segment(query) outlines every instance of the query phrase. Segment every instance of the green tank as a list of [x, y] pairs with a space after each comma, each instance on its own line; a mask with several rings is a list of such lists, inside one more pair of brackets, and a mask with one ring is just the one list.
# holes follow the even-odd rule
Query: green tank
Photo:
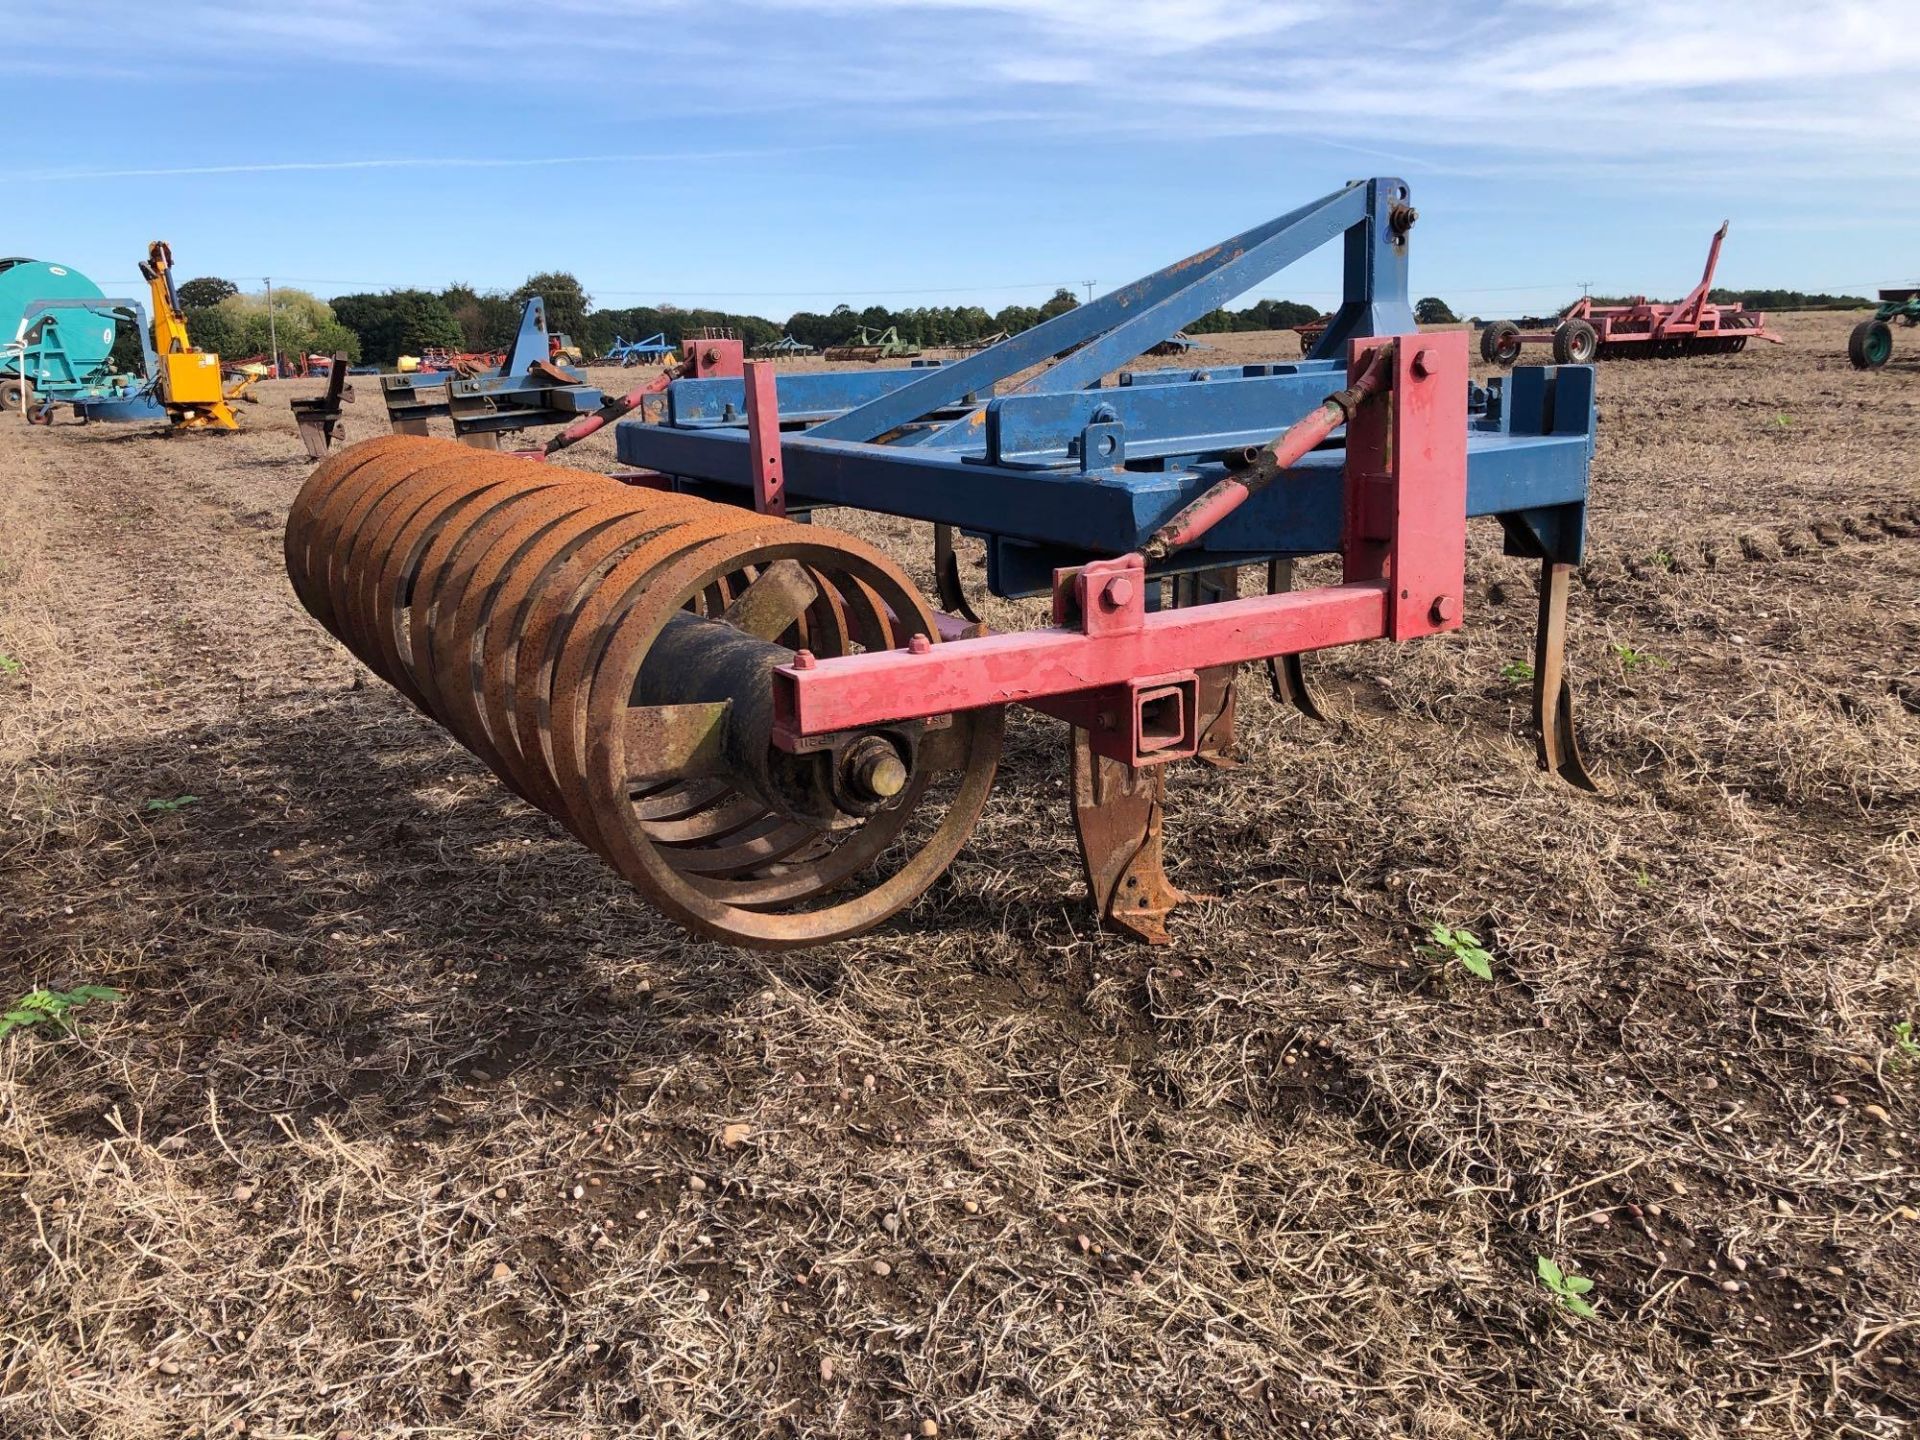
[[[52, 394], [105, 374], [114, 345], [117, 325], [112, 312], [71, 309], [60, 315], [41, 315], [32, 323], [30, 335], [24, 313], [35, 301], [105, 299], [100, 287], [74, 268], [23, 257], [0, 258], [0, 409], [18, 405], [22, 365], [21, 356], [4, 348], [25, 339], [32, 346], [26, 358], [26, 380], [38, 392]], [[43, 328], [57, 324], [58, 344], [44, 346]]]

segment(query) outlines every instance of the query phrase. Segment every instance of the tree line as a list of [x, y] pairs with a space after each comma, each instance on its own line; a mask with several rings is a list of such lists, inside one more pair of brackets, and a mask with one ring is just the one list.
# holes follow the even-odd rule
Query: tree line
[[[847, 343], [860, 331], [895, 330], [903, 342], [925, 348], [951, 347], [1018, 333], [1077, 307], [1079, 300], [1064, 286], [1039, 306], [1011, 304], [994, 311], [975, 305], [856, 309], [843, 303], [826, 312], [798, 311], [781, 322], [757, 315], [669, 305], [596, 308], [576, 277], [566, 272], [542, 272], [511, 291], [486, 291], [460, 282], [439, 290], [405, 289], [340, 295], [327, 302], [298, 289], [276, 287], [273, 298], [274, 337], [283, 356], [346, 351], [351, 359], [391, 367], [399, 357], [435, 348], [469, 352], [503, 351], [513, 343], [526, 300], [536, 294], [544, 300], [550, 332], [568, 335], [588, 357], [607, 353], [618, 338], [632, 341], [660, 333], [676, 346], [683, 336], [711, 328], [730, 329], [751, 348], [788, 337], [819, 350]], [[178, 287], [195, 343], [228, 356], [260, 355], [269, 349], [265, 292], [242, 294], [236, 285], [216, 277], [200, 277]], [[1187, 328], [1193, 335], [1284, 328], [1316, 318], [1316, 308], [1293, 301], [1262, 300], [1242, 310], [1214, 310]]]
[[[301, 289], [276, 287], [270, 337], [265, 292], [243, 293], [233, 283], [213, 276], [188, 280], [178, 290], [196, 344], [227, 356], [264, 355], [275, 340], [282, 355], [345, 353], [390, 368], [401, 355], [416, 355], [433, 348], [471, 352], [505, 351], [516, 336], [526, 300], [536, 295], [544, 299], [550, 331], [568, 335], [585, 356], [604, 355], [618, 339], [635, 340], [663, 333], [670, 344], [705, 329], [730, 329], [751, 348], [788, 337], [819, 350], [848, 343], [860, 332], [895, 330], [902, 341], [921, 348], [959, 347], [999, 334], [1017, 334], [1080, 304], [1065, 286], [1039, 306], [1013, 304], [991, 312], [979, 305], [855, 309], [843, 303], [826, 312], [797, 311], [783, 323], [753, 314], [666, 305], [596, 308], [575, 275], [559, 271], [536, 274], [511, 291], [489, 291], [458, 282], [439, 291], [408, 289], [348, 294], [324, 301]], [[1265, 298], [1240, 310], [1215, 309], [1186, 327], [1192, 335], [1285, 329], [1315, 320], [1321, 312], [1313, 305]], [[1770, 310], [1871, 308], [1866, 297], [1807, 293], [1788, 289], [1713, 290], [1711, 300]], [[1425, 297], [1414, 307], [1420, 324], [1450, 324], [1458, 318], [1439, 297]], [[1595, 304], [1627, 303], [1621, 298], [1595, 296]]]

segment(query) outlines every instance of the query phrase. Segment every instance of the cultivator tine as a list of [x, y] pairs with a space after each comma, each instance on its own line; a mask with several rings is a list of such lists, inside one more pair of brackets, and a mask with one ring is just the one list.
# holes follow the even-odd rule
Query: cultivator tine
[[937, 598], [946, 613], [958, 615], [975, 624], [980, 623], [980, 618], [966, 598], [959, 571], [957, 554], [954, 544], [954, 526], [936, 523], [934, 527], [934, 570]]
[[[1237, 707], [1235, 682], [1238, 666], [1219, 666], [1200, 671], [1197, 708], [1198, 746], [1195, 758], [1217, 769], [1235, 769], [1241, 764], [1237, 751], [1236, 727]], [[1180, 608], [1237, 599], [1239, 574], [1237, 567], [1224, 567], [1176, 577], [1171, 581], [1175, 605]]]
[[1197, 759], [1217, 769], [1237, 769], [1241, 763], [1237, 745], [1236, 725], [1237, 711], [1236, 688], [1237, 666], [1215, 666], [1199, 671], [1197, 714], [1198, 732]]
[[1154, 945], [1170, 944], [1165, 918], [1187, 896], [1171, 884], [1163, 870], [1164, 764], [1140, 768], [1094, 753], [1088, 731], [1077, 726], [1073, 728], [1073, 816], [1091, 899], [1099, 917]]
[[1581, 789], [1598, 792], [1599, 786], [1586, 765], [1579, 748], [1571, 687], [1566, 674], [1565, 647], [1568, 599], [1573, 566], [1548, 560], [1542, 561], [1533, 681], [1533, 714], [1540, 765]]
[[[1326, 717], [1319, 698], [1304, 672], [1302, 655], [1296, 653], [1270, 657], [1266, 664], [1271, 691], [1276, 702], [1287, 704], [1313, 720], [1324, 721]], [[1286, 593], [1293, 588], [1293, 560], [1279, 557], [1268, 562], [1268, 594]]]

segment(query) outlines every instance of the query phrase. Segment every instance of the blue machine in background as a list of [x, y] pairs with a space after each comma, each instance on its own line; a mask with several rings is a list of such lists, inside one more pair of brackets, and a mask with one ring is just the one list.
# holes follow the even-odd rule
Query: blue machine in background
[[517, 337], [499, 366], [465, 377], [442, 370], [384, 374], [379, 378], [391, 428], [396, 433], [426, 435], [431, 417], [450, 417], [457, 438], [482, 448], [496, 448], [500, 436], [533, 426], [568, 422], [601, 409], [605, 396], [577, 370], [552, 359], [544, 301], [537, 296], [527, 300]]

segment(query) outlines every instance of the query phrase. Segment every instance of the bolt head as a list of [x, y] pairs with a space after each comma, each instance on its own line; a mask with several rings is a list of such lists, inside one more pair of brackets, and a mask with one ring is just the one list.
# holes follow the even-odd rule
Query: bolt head
[[810, 670], [816, 666], [816, 657], [810, 650], [802, 648], [795, 653], [791, 666], [794, 670]]
[[1451, 596], [1442, 594], [1434, 599], [1430, 608], [1430, 616], [1434, 624], [1440, 624], [1450, 622], [1458, 612], [1456, 600]]
[[930, 652], [931, 643], [928, 637], [923, 633], [916, 633], [911, 636], [908, 648], [913, 655], [924, 655]]
[[1106, 583], [1102, 592], [1102, 601], [1106, 608], [1116, 610], [1126, 606], [1133, 597], [1133, 587], [1131, 581], [1126, 575], [1111, 577]]

